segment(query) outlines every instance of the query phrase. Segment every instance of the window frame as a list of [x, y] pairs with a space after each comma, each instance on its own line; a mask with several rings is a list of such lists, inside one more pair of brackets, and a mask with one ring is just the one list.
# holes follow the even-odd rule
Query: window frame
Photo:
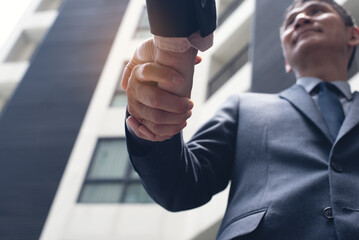
[[[141, 184], [141, 188], [142, 186], [141, 179], [133, 176], [134, 170], [128, 156], [126, 157], [128, 161], [127, 161], [123, 178], [91, 178], [90, 173], [94, 165], [96, 160], [95, 158], [98, 151], [100, 147], [103, 142], [122, 141], [126, 144], [126, 141], [124, 137], [112, 137], [110, 138], [99, 138], [93, 151], [91, 159], [84, 179], [77, 200], [77, 204], [144, 204], [153, 203], [153, 201], [126, 202], [126, 198], [129, 187], [134, 184]], [[96, 185], [97, 184], [103, 184], [106, 183], [123, 184], [123, 189], [117, 202], [113, 201], [108, 202], [104, 201], [83, 201], [82, 198], [85, 189], [88, 184]]]

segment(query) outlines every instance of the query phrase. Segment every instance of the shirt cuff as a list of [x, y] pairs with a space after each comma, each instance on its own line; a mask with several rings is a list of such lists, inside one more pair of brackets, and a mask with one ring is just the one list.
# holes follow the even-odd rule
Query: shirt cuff
[[166, 37], [154, 36], [154, 44], [159, 48], [163, 50], [182, 53], [185, 52], [192, 47], [203, 52], [207, 50], [213, 45], [213, 41], [214, 37], [213, 33], [205, 37], [201, 37], [199, 32], [195, 32], [188, 37], [172, 38]]

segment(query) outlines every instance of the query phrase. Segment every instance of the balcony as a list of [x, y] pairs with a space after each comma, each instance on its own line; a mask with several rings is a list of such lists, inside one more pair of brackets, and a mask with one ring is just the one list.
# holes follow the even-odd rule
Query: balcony
[[240, 69], [248, 62], [248, 56], [250, 45], [248, 44], [240, 50], [231, 60], [220, 69], [218, 73], [213, 76], [210, 80], [208, 84], [207, 93], [207, 100], [214, 93], [223, 85]]

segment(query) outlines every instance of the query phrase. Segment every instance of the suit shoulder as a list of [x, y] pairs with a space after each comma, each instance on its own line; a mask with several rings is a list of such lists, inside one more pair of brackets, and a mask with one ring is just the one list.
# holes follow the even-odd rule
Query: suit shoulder
[[243, 101], [250, 101], [261, 102], [276, 101], [280, 100], [279, 94], [260, 93], [248, 92], [244, 93], [239, 93], [238, 96], [238, 101], [242, 102]]

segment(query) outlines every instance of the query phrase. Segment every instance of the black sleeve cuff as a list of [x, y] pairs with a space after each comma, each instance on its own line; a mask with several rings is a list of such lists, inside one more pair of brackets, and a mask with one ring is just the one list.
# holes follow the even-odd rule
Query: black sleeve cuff
[[204, 37], [212, 33], [216, 27], [216, 15], [215, 0], [146, 0], [147, 4], [147, 8], [151, 30], [154, 35], [165, 37], [187, 37], [199, 30], [202, 37]]

